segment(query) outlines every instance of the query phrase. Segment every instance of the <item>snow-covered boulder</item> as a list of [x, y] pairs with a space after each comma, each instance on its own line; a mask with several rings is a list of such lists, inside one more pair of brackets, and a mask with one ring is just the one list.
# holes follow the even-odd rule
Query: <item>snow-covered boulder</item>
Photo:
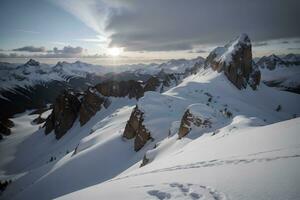
[[[258, 68], [254, 68], [252, 64], [252, 48], [250, 39], [247, 34], [242, 34], [234, 40], [230, 42], [223, 47], [218, 47], [211, 52], [207, 58], [205, 62], [205, 68], [211, 67], [215, 71], [220, 72], [224, 71], [224, 73], [228, 79], [230, 81], [239, 89], [247, 88], [248, 83], [253, 89], [256, 89], [259, 83], [260, 79], [260, 73]], [[250, 81], [254, 79], [256, 81]]]
[[183, 116], [181, 122], [179, 129], [178, 135], [179, 139], [180, 139], [185, 136], [190, 132], [193, 127], [204, 128], [211, 128], [212, 124], [216, 122], [215, 113], [213, 109], [208, 106], [204, 104], [193, 104], [188, 107]]

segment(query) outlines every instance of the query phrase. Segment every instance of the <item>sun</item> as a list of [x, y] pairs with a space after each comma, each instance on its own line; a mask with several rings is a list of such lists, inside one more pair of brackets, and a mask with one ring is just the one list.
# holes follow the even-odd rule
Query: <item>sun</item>
[[108, 53], [110, 56], [117, 57], [123, 52], [123, 49], [122, 48], [114, 47], [112, 48], [110, 48], [108, 49]]

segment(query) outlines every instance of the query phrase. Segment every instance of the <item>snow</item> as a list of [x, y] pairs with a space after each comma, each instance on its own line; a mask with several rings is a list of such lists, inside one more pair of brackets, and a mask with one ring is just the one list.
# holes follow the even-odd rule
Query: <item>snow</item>
[[18, 115], [11, 119], [13, 121], [15, 125], [11, 130], [12, 132], [10, 136], [5, 138], [1, 143], [0, 148], [0, 178], [5, 177], [5, 171], [13, 171], [15, 166], [15, 165], [7, 167], [8, 164], [15, 159], [16, 159], [16, 155], [15, 155], [18, 149], [18, 145], [19, 147], [23, 141], [27, 138], [34, 132], [38, 130], [38, 125], [35, 125], [30, 122], [38, 116], [39, 115], [28, 115], [29, 112], [26, 113]]
[[187, 107], [189, 108], [187, 108], [192, 115], [196, 117], [199, 117], [203, 119], [210, 119], [212, 120], [216, 115], [216, 111], [211, 108], [208, 106], [204, 104], [193, 104], [189, 106]]
[[[222, 131], [218, 134], [210, 137], [199, 138], [190, 142], [183, 147], [171, 152], [162, 159], [156, 160], [145, 166], [117, 176], [111, 180], [64, 196], [58, 199], [119, 199], [126, 196], [127, 199], [151, 199], [155, 198], [160, 199], [199, 199], [196, 197], [203, 197], [206, 199], [299, 199], [300, 195], [298, 188], [300, 181], [300, 177], [298, 171], [300, 164], [299, 155], [299, 142], [300, 136], [298, 131], [300, 127], [300, 118], [295, 119], [261, 127], [246, 128], [242, 128], [238, 131], [228, 135], [227, 131]], [[176, 140], [177, 144], [185, 141], [183, 140]]]
[[[262, 83], [255, 92], [249, 87], [244, 90], [239, 90], [221, 73], [214, 72], [210, 69], [201, 69], [198, 74], [189, 76], [177, 86], [163, 93], [147, 92], [138, 102], [125, 98], [112, 98], [112, 104], [106, 109], [102, 109], [84, 126], [80, 127], [78, 120], [63, 138], [57, 141], [52, 133], [45, 136], [42, 129], [28, 131], [28, 136], [14, 147], [18, 150], [12, 160], [8, 161], [2, 173], [2, 177], [10, 177], [14, 179], [12, 183], [3, 194], [2, 199], [159, 199], [299, 199], [300, 176], [298, 172], [300, 164], [300, 118], [291, 119], [296, 116], [300, 116], [299, 95], [270, 88]], [[124, 139], [122, 135], [128, 119], [136, 103], [144, 115], [143, 123], [150, 132], [154, 140], [149, 142], [138, 152], [134, 151], [134, 141]], [[194, 128], [186, 137], [178, 139], [178, 129], [183, 115], [188, 108], [194, 115], [215, 118], [215, 123], [211, 128], [201, 129]], [[150, 162], [141, 168], [140, 166], [144, 155]], [[51, 156], [57, 157], [54, 161], [48, 162]], [[281, 104], [282, 110], [276, 111], [277, 106]], [[228, 116], [225, 112], [231, 112], [233, 116]], [[5, 147], [1, 141], [0, 148]], [[23, 115], [28, 120], [28, 114]]]
[[197, 63], [203, 64], [204, 60], [202, 57], [197, 57], [197, 58], [189, 60], [183, 59], [173, 59], [168, 61], [164, 63], [158, 64], [154, 64], [146, 65], [143, 67], [138, 69], [134, 68], [131, 68], [131, 70], [134, 70], [136, 74], [146, 74], [155, 75], [163, 71], [164, 73], [169, 74], [177, 73], [178, 74], [183, 74], [186, 70], [190, 69]]
[[[260, 68], [262, 81], [266, 82], [280, 89], [295, 89], [297, 90], [300, 86], [300, 56], [295, 54], [287, 54], [289, 55], [281, 56], [272, 55], [270, 56], [265, 56], [258, 60], [257, 64]], [[269, 65], [274, 68], [268, 69], [267, 66]]]
[[266, 68], [262, 68], [260, 69], [262, 76], [262, 80], [265, 81], [274, 81], [280, 83], [280, 86], [285, 87], [291, 87], [291, 88], [300, 86], [300, 66], [295, 65], [287, 67], [288, 66], [279, 65], [278, 67], [278, 64], [274, 70], [270, 70]]
[[[161, 64], [157, 64], [153, 63], [149, 64], [138, 64], [115, 66], [104, 66], [88, 64], [83, 62], [77, 61], [73, 63], [63, 62], [59, 62], [54, 66], [46, 64], [30, 65], [30, 61], [23, 65], [12, 64], [8, 63], [0, 63], [0, 92], [7, 90], [14, 91], [16, 87], [20, 87], [25, 88], [31, 86], [33, 86], [38, 83], [45, 83], [56, 80], [57, 81], [64, 81], [68, 82], [71, 78], [78, 77], [85, 78], [89, 75], [97, 75], [102, 76], [108, 73], [116, 73], [129, 72], [134, 73], [138, 75], [155, 75], [162, 71], [162, 70], [166, 73], [177, 73], [181, 74], [185, 72], [185, 70], [193, 67], [196, 62], [204, 63], [204, 59], [200, 57], [194, 59], [188, 60], [185, 59], [171, 60]], [[6, 98], [0, 94], [0, 98]]]
[[242, 44], [247, 46], [251, 45], [251, 43], [249, 37], [245, 34], [241, 34], [241, 35], [223, 47], [218, 47], [211, 52], [217, 56], [213, 59], [217, 62], [224, 63], [228, 64], [232, 62], [232, 55], [234, 55], [236, 51], [240, 49]]

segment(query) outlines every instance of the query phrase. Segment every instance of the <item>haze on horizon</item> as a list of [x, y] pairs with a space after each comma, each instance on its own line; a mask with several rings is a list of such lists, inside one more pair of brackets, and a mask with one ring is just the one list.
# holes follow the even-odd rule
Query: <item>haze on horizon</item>
[[84, 0], [2, 0], [0, 8], [0, 61], [21, 62], [30, 58], [36, 58], [48, 63], [53, 63], [59, 60], [83, 60], [91, 63], [112, 64], [144, 62], [158, 62], [165, 59], [178, 58], [193, 58], [199, 56], [205, 57], [215, 47], [244, 32], [248, 34], [252, 40], [254, 57], [272, 54], [300, 53], [300, 29], [298, 25], [300, 2], [296, 0], [261, 0], [230, 0], [226, 1], [218, 0], [192, 0], [188, 1], [172, 0], [159, 1], [155, 0], [150, 1], [144, 0]]

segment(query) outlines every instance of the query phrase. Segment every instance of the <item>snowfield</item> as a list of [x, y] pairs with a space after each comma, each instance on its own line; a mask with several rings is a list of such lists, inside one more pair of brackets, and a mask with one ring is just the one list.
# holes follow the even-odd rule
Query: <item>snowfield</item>
[[[1, 198], [6, 199], [145, 199], [245, 199], [300, 199], [300, 193], [300, 131], [300, 95], [269, 88], [262, 83], [255, 92], [249, 87], [244, 90], [237, 90], [222, 73], [213, 72], [209, 69], [202, 69], [199, 73], [188, 77], [179, 85], [163, 93], [148, 92], [138, 101], [115, 97], [108, 109], [102, 109], [84, 126], [80, 127], [78, 120], [63, 138], [57, 141], [52, 133], [45, 136], [42, 129], [27, 132], [13, 129], [13, 134], [24, 135], [23, 140], [9, 148], [14, 148], [16, 153], [4, 154], [0, 164], [2, 172], [1, 178], [13, 178], [13, 183], [7, 187]], [[134, 152], [133, 141], [122, 138], [125, 126], [135, 105], [145, 114], [143, 123], [150, 132], [152, 137], [140, 151]], [[178, 140], [178, 129], [183, 115], [188, 108], [193, 114], [206, 117], [212, 120], [212, 126], [204, 129], [194, 128], [186, 136]], [[145, 156], [149, 161], [145, 166], [140, 167]], [[0, 143], [0, 149], [5, 147], [5, 140]], [[8, 156], [16, 158], [4, 162]], [[23, 114], [25, 120], [31, 116]], [[56, 158], [50, 162], [51, 156]]]
[[[300, 179], [299, 171], [300, 163], [300, 137], [299, 133], [300, 123], [300, 118], [295, 119], [261, 127], [254, 127], [250, 128], [246, 126], [241, 127], [237, 130], [229, 131], [225, 129], [214, 136], [200, 137], [197, 139], [188, 142], [184, 141], [190, 139], [174, 140], [170, 146], [175, 145], [178, 147], [160, 159], [149, 164], [141, 168], [137, 168], [124, 173], [112, 179], [100, 184], [69, 194], [57, 199], [122, 199], [126, 196], [126, 199], [296, 199], [300, 199], [300, 193], [299, 189]], [[182, 147], [178, 143], [188, 143]]]

